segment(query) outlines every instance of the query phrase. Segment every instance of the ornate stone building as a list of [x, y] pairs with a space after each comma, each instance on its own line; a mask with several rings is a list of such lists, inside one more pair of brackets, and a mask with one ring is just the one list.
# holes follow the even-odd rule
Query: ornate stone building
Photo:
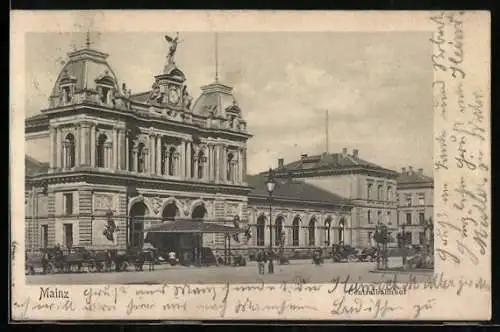
[[406, 242], [415, 245], [419, 245], [426, 244], [426, 240], [429, 236], [425, 225], [432, 221], [433, 213], [433, 194], [434, 182], [433, 178], [428, 176], [423, 173], [423, 169], [414, 170], [412, 166], [407, 167], [409, 168], [404, 167], [399, 175], [397, 180], [398, 222], [401, 232], [404, 224], [404, 231], [406, 238]]
[[[40, 150], [48, 151], [44, 158], [26, 158], [26, 245], [28, 249], [59, 244], [66, 246], [82, 246], [94, 248], [123, 248], [128, 245], [140, 246], [144, 240], [143, 231], [153, 224], [169, 219], [203, 219], [207, 222], [231, 223], [237, 215], [245, 228], [249, 186], [245, 182], [247, 141], [250, 137], [240, 108], [232, 93], [232, 88], [217, 82], [202, 87], [201, 95], [194, 101], [188, 92], [186, 77], [174, 60], [176, 44], [172, 44], [165, 66], [152, 80], [152, 90], [134, 95], [124, 83], [119, 82], [107, 59], [109, 55], [90, 48], [89, 42], [86, 48], [69, 53], [67, 61], [55, 81], [47, 109], [25, 121], [27, 154], [41, 156]], [[206, 234], [203, 240], [205, 246], [222, 246], [224, 235]]]
[[353, 150], [350, 155], [345, 147], [341, 153], [326, 153], [319, 155], [309, 156], [305, 154], [301, 156], [300, 160], [285, 164], [283, 159], [278, 159], [278, 167], [275, 171], [277, 177], [286, 178], [300, 179], [307, 183], [330, 193], [340, 196], [349, 201], [352, 206], [350, 218], [346, 219], [346, 243], [359, 247], [366, 247], [375, 244], [373, 237], [376, 225], [380, 223], [386, 224], [394, 240], [397, 230], [397, 213], [396, 194], [398, 173], [361, 159], [358, 150]]

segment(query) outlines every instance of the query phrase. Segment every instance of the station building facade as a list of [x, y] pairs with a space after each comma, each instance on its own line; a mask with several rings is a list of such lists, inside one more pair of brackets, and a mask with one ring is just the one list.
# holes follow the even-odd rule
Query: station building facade
[[394, 243], [398, 232], [397, 217], [397, 202], [396, 197], [398, 173], [367, 161], [360, 157], [359, 151], [355, 149], [350, 154], [345, 147], [340, 153], [325, 153], [318, 155], [312, 155], [303, 154], [299, 160], [286, 164], [281, 157], [278, 161], [278, 166], [274, 171], [277, 177], [300, 180], [307, 184], [312, 185], [325, 191], [343, 198], [348, 201], [352, 207], [350, 211], [350, 218], [343, 224], [348, 235], [346, 243], [356, 247], [366, 247], [375, 245], [374, 236], [377, 224], [385, 224]]
[[[168, 219], [202, 219], [208, 222], [232, 223], [236, 215], [245, 223], [250, 188], [245, 181], [247, 141], [250, 137], [242, 112], [232, 93], [232, 88], [216, 81], [201, 88], [201, 95], [194, 101], [188, 92], [185, 75], [171, 58], [157, 76], [153, 78], [151, 91], [133, 95], [124, 83], [120, 83], [107, 60], [108, 54], [92, 49], [87, 44], [86, 48], [69, 53], [67, 61], [55, 81], [47, 109], [25, 120], [26, 172], [25, 190], [26, 200], [26, 249], [57, 245], [99, 248], [120, 248], [143, 245], [144, 229]], [[218, 246], [225, 239], [217, 234], [207, 234], [203, 239], [204, 245]], [[32, 157], [45, 149], [46, 160]]]
[[[133, 95], [124, 82], [120, 84], [108, 60], [108, 54], [93, 49], [88, 46], [68, 54], [68, 59], [56, 79], [49, 101], [49, 107], [25, 120], [25, 246], [28, 251], [60, 244], [63, 248], [81, 246], [92, 249], [120, 249], [143, 246], [149, 227], [167, 220], [193, 220], [235, 226], [235, 219], [245, 235], [233, 243], [233, 249], [268, 247], [270, 241], [269, 226], [273, 227], [273, 241], [283, 238], [286, 247], [310, 247], [325, 246], [341, 241], [350, 244], [355, 235], [348, 226], [352, 224], [350, 200], [303, 181], [291, 179], [280, 179], [272, 200], [271, 224], [264, 175], [247, 176], [247, 142], [251, 137], [239, 106], [232, 93], [232, 88], [217, 81], [202, 87], [200, 96], [195, 99], [189, 94], [185, 75], [171, 57], [153, 81], [150, 91]], [[203, 246], [219, 249], [225, 247], [225, 234], [203, 234]], [[179, 245], [188, 248], [193, 242], [189, 236], [178, 235]]]

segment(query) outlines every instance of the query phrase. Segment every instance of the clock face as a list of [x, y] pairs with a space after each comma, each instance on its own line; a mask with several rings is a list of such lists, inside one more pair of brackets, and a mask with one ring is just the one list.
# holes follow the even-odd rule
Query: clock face
[[168, 94], [169, 102], [173, 104], [177, 104], [179, 101], [180, 96], [178, 90], [175, 88], [170, 88]]

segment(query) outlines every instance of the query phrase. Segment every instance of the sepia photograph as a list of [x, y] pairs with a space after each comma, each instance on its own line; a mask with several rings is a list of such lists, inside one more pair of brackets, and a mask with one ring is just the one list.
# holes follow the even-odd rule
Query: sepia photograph
[[28, 283], [148, 283], [181, 282], [219, 283], [228, 280], [245, 283], [301, 279], [318, 283], [330, 282], [337, 275], [376, 281], [386, 272], [431, 276], [433, 269], [433, 153], [432, 138], [433, 116], [430, 32], [336, 33], [102, 33], [91, 31], [84, 33], [30, 33], [26, 35], [26, 118], [25, 122], [26, 270]]
[[11, 157], [10, 283], [12, 320], [217, 320], [479, 320], [491, 318], [491, 195], [489, 13], [464, 11], [396, 12], [136, 11], [19, 11], [11, 14]]

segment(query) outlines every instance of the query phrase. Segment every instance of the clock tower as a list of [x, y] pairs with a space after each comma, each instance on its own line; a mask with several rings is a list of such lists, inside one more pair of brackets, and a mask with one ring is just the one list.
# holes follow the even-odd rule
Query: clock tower
[[149, 97], [149, 102], [157, 106], [173, 109], [187, 111], [190, 109], [192, 98], [187, 92], [187, 88], [185, 84], [186, 78], [183, 72], [172, 62], [166, 65], [162, 74], [155, 76], [155, 81], [152, 87], [152, 90]]

